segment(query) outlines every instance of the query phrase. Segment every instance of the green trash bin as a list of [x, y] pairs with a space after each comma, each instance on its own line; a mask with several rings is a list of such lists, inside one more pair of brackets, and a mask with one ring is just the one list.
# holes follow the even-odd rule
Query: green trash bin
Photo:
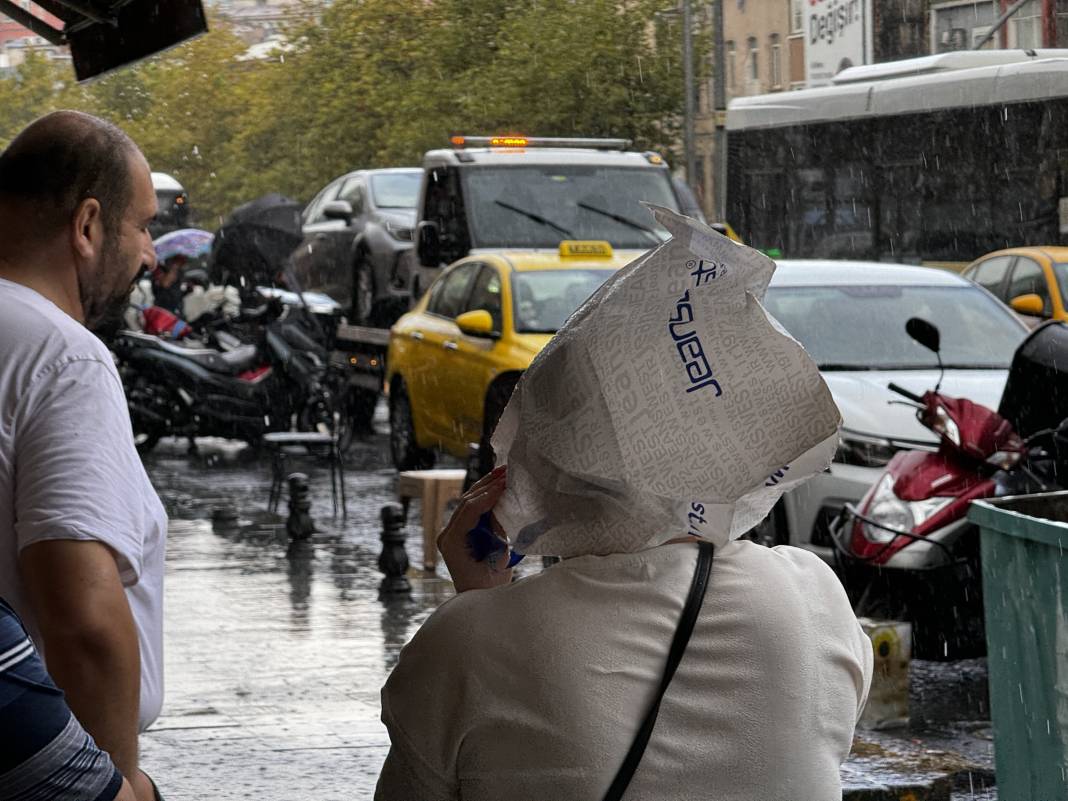
[[1068, 801], [1068, 491], [974, 502], [968, 517], [980, 527], [983, 589], [988, 652], [990, 699], [999, 801]]

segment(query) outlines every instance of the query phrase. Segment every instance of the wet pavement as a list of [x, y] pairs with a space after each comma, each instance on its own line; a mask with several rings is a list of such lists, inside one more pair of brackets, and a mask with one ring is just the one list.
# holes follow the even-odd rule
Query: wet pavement
[[[202, 439], [197, 455], [189, 455], [184, 442], [164, 440], [145, 462], [171, 516], [166, 589], [166, 698], [162, 716], [142, 738], [142, 761], [169, 801], [201, 799], [370, 799], [389, 742], [379, 719], [379, 692], [403, 645], [432, 611], [453, 593], [449, 580], [411, 571], [412, 593], [393, 600], [379, 595], [380, 507], [394, 501], [395, 472], [389, 464], [385, 422], [379, 409], [375, 435], [355, 443], [346, 458], [348, 520], [332, 519], [329, 472], [324, 461], [300, 457], [290, 466], [309, 473], [312, 487], [312, 514], [320, 529], [309, 541], [291, 545], [285, 530], [285, 501], [278, 516], [266, 512], [270, 478], [270, 460], [237, 443]], [[862, 733], [843, 772], [846, 799], [994, 801], [989, 723], [959, 723], [953, 705], [942, 704], [937, 714], [917, 712], [963, 687], [974, 694], [974, 671], [938, 666], [923, 669], [925, 691], [914, 698], [914, 719], [926, 719], [926, 730]], [[420, 567], [419, 502], [414, 500], [409, 518], [407, 554]], [[540, 569], [528, 560], [520, 566], [526, 574]]]

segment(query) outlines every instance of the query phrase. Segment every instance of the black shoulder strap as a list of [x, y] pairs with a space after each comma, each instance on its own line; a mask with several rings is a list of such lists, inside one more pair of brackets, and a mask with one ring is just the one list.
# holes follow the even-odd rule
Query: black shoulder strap
[[604, 797], [604, 801], [619, 801], [625, 792], [641, 760], [655, 724], [662, 699], [685, 652], [707, 589], [714, 552], [712, 544], [700, 540], [698, 558], [689, 593], [669, 653], [666, 668], [654, 702], [636, 736], [616, 776]]

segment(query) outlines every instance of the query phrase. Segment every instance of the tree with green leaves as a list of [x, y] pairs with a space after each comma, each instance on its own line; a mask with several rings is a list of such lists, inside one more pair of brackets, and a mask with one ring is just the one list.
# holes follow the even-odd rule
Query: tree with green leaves
[[678, 137], [682, 95], [679, 33], [663, 23], [663, 0], [537, 0], [523, 4], [502, 4], [497, 0], [339, 0], [294, 22], [287, 33], [291, 49], [270, 60], [243, 60], [246, 46], [223, 21], [211, 20], [211, 33], [84, 85], [74, 84], [67, 68], [33, 56], [0, 83], [0, 107], [6, 110], [0, 133], [5, 142], [34, 117], [56, 108], [77, 108], [119, 123], [141, 146], [154, 169], [175, 175], [187, 188], [198, 223], [211, 230], [236, 205], [273, 190], [305, 201], [330, 179], [352, 169], [419, 164], [425, 150], [446, 145], [450, 134], [515, 132], [547, 136], [612, 136], [632, 139], [638, 149], [658, 150], [672, 157]]

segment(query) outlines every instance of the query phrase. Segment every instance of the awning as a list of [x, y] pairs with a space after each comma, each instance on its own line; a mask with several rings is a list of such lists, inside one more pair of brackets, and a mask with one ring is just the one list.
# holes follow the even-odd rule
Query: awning
[[42, 9], [62, 21], [64, 26], [57, 28], [11, 0], [0, 0], [0, 12], [52, 44], [69, 46], [77, 79], [81, 81], [159, 52], [206, 31], [207, 27], [201, 0], [32, 0]]

